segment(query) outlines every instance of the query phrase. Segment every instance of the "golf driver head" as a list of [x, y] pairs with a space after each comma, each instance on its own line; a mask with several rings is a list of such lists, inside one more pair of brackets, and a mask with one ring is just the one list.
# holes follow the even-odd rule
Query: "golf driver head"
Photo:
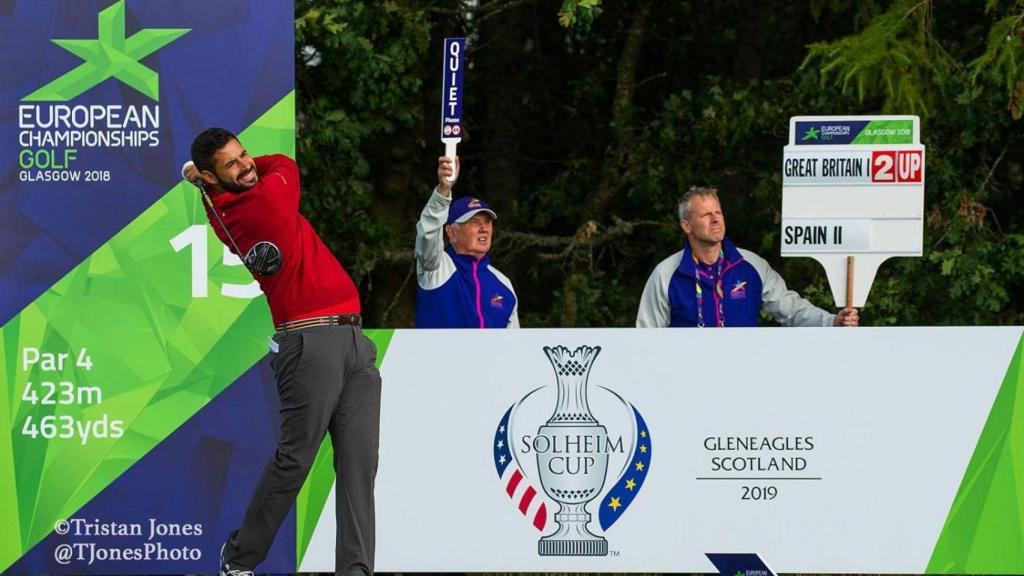
[[271, 276], [280, 271], [283, 263], [282, 255], [280, 250], [274, 243], [267, 241], [260, 241], [253, 246], [246, 254], [244, 258], [244, 262], [247, 268], [254, 274], [264, 276]]

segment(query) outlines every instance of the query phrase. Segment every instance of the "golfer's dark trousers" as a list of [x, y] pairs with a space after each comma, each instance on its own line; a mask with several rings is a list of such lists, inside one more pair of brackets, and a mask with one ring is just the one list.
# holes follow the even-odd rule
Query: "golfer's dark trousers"
[[381, 378], [376, 366], [376, 346], [355, 326], [326, 325], [279, 333], [273, 337], [279, 348], [271, 360], [280, 398], [281, 427], [278, 448], [266, 468], [249, 504], [240, 528], [231, 534], [224, 550], [224, 558], [233, 567], [251, 569], [264, 560], [280, 525], [294, 503], [325, 435], [331, 434], [336, 474], [336, 574], [347, 574], [357, 571], [373, 574], [375, 537], [374, 485], [378, 462]]

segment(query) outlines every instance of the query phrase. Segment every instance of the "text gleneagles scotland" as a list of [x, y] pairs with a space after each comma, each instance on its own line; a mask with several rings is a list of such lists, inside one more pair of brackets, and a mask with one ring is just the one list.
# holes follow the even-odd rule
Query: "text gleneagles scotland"
[[703, 447], [709, 455], [708, 467], [710, 472], [781, 472], [802, 471], [808, 468], [808, 454], [815, 449], [814, 436], [757, 436], [752, 436], [708, 436], [703, 439]]

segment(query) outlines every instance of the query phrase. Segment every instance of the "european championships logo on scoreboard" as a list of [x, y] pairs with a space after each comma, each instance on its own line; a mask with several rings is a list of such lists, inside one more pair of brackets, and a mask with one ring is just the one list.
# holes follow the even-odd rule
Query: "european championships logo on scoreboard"
[[[493, 456], [498, 477], [511, 502], [536, 530], [545, 535], [538, 541], [538, 553], [543, 556], [606, 556], [609, 552], [607, 540], [604, 536], [634, 502], [648, 476], [652, 454], [650, 431], [639, 411], [614, 391], [601, 386], [587, 390], [590, 372], [601, 347], [581, 346], [572, 351], [563, 346], [543, 348], [555, 372], [556, 384], [535, 388], [510, 407], [501, 418], [494, 435]], [[597, 501], [598, 535], [586, 505]], [[553, 513], [548, 501], [558, 504], [558, 511]]]
[[[77, 169], [83, 149], [153, 148], [160, 145], [159, 75], [140, 61], [187, 33], [191, 29], [155, 28], [140, 29], [130, 36], [126, 35], [125, 0], [119, 0], [97, 14], [97, 38], [52, 39], [52, 42], [82, 60], [80, 64], [24, 97], [18, 108], [19, 150], [19, 180], [23, 182], [44, 182], [111, 181], [110, 171]], [[151, 104], [90, 103], [57, 104], [75, 99], [111, 77], [155, 102]]]

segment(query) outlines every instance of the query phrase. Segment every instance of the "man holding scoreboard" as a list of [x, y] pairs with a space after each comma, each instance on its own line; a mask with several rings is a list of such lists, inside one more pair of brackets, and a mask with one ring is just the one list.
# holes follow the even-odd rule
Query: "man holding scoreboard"
[[846, 308], [834, 315], [820, 309], [787, 288], [783, 279], [763, 258], [749, 251], [738, 248], [725, 236], [725, 220], [715, 188], [692, 187], [678, 200], [679, 225], [688, 238], [683, 250], [662, 261], [651, 274], [642, 295], [636, 322], [636, 327], [750, 327], [758, 325], [761, 309], [767, 312], [779, 323], [788, 326], [858, 326], [859, 318], [856, 308]]

